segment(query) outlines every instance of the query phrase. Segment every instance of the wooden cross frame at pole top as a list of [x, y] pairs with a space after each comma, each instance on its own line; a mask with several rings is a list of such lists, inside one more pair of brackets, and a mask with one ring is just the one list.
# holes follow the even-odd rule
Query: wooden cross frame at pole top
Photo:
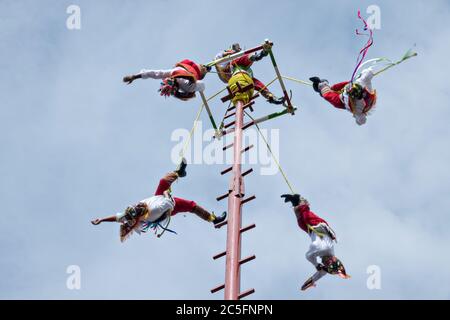
[[[227, 239], [226, 250], [215, 255], [212, 259], [226, 258], [225, 282], [210, 291], [214, 293], [224, 289], [224, 300], [237, 300], [256, 292], [253, 288], [242, 292], [240, 284], [241, 276], [241, 266], [246, 263], [256, 258], [255, 254], [241, 259], [241, 239], [243, 233], [256, 227], [254, 223], [242, 228], [242, 210], [244, 204], [255, 199], [254, 195], [245, 198], [244, 177], [254, 170], [250, 169], [243, 172], [242, 167], [242, 156], [254, 146], [243, 146], [243, 131], [253, 125], [288, 113], [293, 114], [296, 109], [291, 103], [271, 50], [272, 43], [266, 40], [264, 45], [235, 54], [214, 62], [218, 63], [231, 60], [246, 54], [266, 49], [269, 53], [287, 102], [284, 111], [274, 113], [258, 119], [252, 119], [244, 124], [244, 117], [247, 111], [253, 111], [254, 100], [260, 95], [253, 95], [254, 91], [253, 79], [244, 72], [237, 72], [230, 79], [227, 86], [228, 96], [221, 98], [222, 102], [232, 101], [232, 105], [227, 111], [224, 118], [232, 120], [223, 128], [231, 128], [219, 134], [223, 135], [234, 133], [233, 143], [222, 148], [225, 150], [233, 148], [233, 164], [221, 172], [222, 175], [231, 174], [227, 192], [217, 198], [218, 202], [228, 198], [228, 220], [221, 223], [215, 227], [227, 226]], [[208, 65], [214, 65], [213, 61]]]

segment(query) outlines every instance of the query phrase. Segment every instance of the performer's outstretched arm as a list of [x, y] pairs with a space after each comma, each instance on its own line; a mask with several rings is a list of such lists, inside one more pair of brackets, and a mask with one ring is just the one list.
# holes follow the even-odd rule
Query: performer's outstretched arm
[[156, 79], [163, 79], [171, 76], [173, 69], [165, 70], [149, 70], [143, 69], [137, 74], [130, 75], [126, 76], [123, 78], [123, 82], [130, 84], [135, 80], [138, 79], [145, 79], [149, 78]]
[[103, 222], [117, 222], [117, 216], [115, 215], [113, 216], [111, 216], [103, 218], [96, 219], [91, 221], [91, 222], [93, 225], [97, 225]]
[[144, 69], [140, 71], [139, 75], [140, 75], [142, 79], [152, 78], [153, 79], [164, 79], [170, 77], [173, 71], [173, 69], [165, 70], [150, 70]]

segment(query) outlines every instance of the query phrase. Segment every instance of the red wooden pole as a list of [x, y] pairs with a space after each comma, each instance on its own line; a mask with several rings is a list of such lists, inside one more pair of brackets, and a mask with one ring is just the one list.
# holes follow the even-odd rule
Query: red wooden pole
[[242, 131], [244, 114], [243, 109], [244, 104], [241, 100], [236, 103], [236, 113], [233, 150], [234, 153], [232, 171], [232, 184], [233, 189], [228, 198], [228, 210], [226, 264], [224, 300], [238, 300], [240, 293], [240, 268], [241, 246], [241, 229], [242, 225], [241, 212], [241, 207], [243, 184], [241, 172], [242, 142]]

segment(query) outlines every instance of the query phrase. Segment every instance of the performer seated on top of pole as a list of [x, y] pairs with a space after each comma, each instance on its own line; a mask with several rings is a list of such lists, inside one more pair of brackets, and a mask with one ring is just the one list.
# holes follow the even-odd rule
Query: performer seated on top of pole
[[[334, 255], [334, 242], [336, 242], [336, 235], [326, 221], [316, 215], [311, 211], [307, 200], [297, 194], [285, 194], [280, 197], [286, 199], [283, 201], [292, 203], [299, 227], [309, 235], [312, 242], [305, 258], [312, 263], [316, 269], [316, 273], [305, 282], [301, 288], [302, 292], [311, 287], [315, 287], [315, 283], [321, 278], [327, 274], [337, 275], [345, 279], [350, 278], [346, 273], [345, 269], [341, 261]], [[317, 262], [317, 258], [321, 258], [321, 263]]]
[[[219, 64], [216, 64], [216, 69], [219, 77], [224, 83], [228, 83], [229, 79], [235, 74], [239, 72], [246, 72], [253, 80], [255, 89], [265, 97], [269, 103], [280, 105], [284, 103], [285, 98], [278, 98], [273, 95], [260, 80], [254, 77], [251, 67], [254, 62], [259, 61], [268, 55], [268, 50], [270, 47], [266, 50], [264, 49], [258, 53], [248, 54], [230, 61]], [[228, 49], [220, 52], [216, 55], [215, 60], [219, 59], [238, 52], [242, 50], [239, 44], [235, 43]]]
[[171, 196], [170, 190], [171, 184], [179, 178], [186, 176], [186, 162], [184, 158], [178, 169], [165, 175], [160, 181], [155, 193], [152, 197], [142, 200], [138, 204], [128, 207], [124, 212], [111, 216], [91, 221], [92, 224], [97, 225], [103, 222], [116, 222], [121, 223], [121, 239], [122, 241], [134, 231], [138, 233], [146, 232], [149, 227], [153, 227], [162, 221], [181, 212], [189, 212], [195, 214], [205, 221], [211, 222], [215, 225], [225, 220], [227, 215], [224, 211], [222, 215], [217, 217], [214, 213], [208, 211], [193, 201]]
[[311, 77], [310, 79], [313, 83], [313, 89], [321, 95], [326, 100], [336, 108], [342, 109], [346, 109], [352, 113], [358, 126], [366, 123], [366, 118], [375, 107], [377, 97], [376, 90], [373, 90], [371, 81], [374, 76], [374, 74], [371, 68], [367, 68], [362, 71], [359, 77], [352, 82], [348, 81], [341, 82], [330, 86], [327, 80], [321, 79], [318, 77]]
[[205, 91], [205, 84], [202, 80], [211, 68], [194, 62], [190, 60], [186, 59], [177, 63], [174, 68], [166, 70], [151, 70], [143, 69], [137, 74], [129, 75], [124, 77], [123, 80], [125, 83], [130, 84], [137, 79], [146, 79], [150, 78], [155, 79], [162, 79], [160, 90], [159, 88], [160, 95], [165, 97], [172, 96], [185, 101], [195, 97], [195, 91]]

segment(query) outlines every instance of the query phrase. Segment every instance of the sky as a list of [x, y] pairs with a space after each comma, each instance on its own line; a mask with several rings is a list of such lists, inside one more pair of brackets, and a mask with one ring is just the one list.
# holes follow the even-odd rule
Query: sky
[[[373, 79], [378, 93], [377, 108], [362, 128], [356, 125], [350, 113], [332, 108], [309, 87], [286, 81], [298, 109], [295, 116], [283, 116], [260, 126], [279, 134], [279, 160], [295, 190], [308, 199], [312, 210], [328, 221], [340, 238], [334, 249], [352, 278], [346, 281], [329, 275], [318, 282], [318, 287], [302, 293], [298, 288], [315, 271], [304, 257], [310, 238], [298, 228], [290, 206], [282, 202], [280, 195], [290, 191], [280, 174], [262, 175], [258, 163], [253, 174], [246, 177], [246, 193], [258, 197], [243, 208], [243, 225], [255, 223], [257, 227], [242, 236], [242, 257], [255, 254], [257, 259], [242, 266], [241, 291], [255, 287], [254, 299], [449, 299], [450, 191], [450, 118], [447, 57], [450, 49], [449, 1], [341, 1], [337, 7], [332, 1], [234, 1], [220, 2], [168, 0], [162, 1], [24, 1], [0, 0], [0, 198], [2, 218], [0, 225], [0, 299], [223, 299], [223, 293], [210, 294], [209, 290], [224, 281], [224, 259], [214, 261], [211, 256], [225, 249], [226, 229], [218, 230], [189, 213], [174, 216], [171, 226], [179, 235], [166, 234], [158, 239], [150, 234], [132, 237], [120, 244], [117, 224], [90, 225], [90, 219], [120, 212], [128, 205], [152, 195], [160, 176], [176, 167], [170, 158], [176, 143], [171, 137], [176, 130], [190, 130], [200, 103], [199, 99], [183, 102], [158, 96], [159, 80], [142, 80], [125, 87], [121, 77], [145, 68], [169, 68], [184, 57], [207, 63], [221, 50], [238, 41], [245, 49], [261, 44], [266, 38], [274, 42], [273, 50], [282, 74], [302, 79], [318, 74], [333, 83], [349, 79], [364, 39], [356, 36], [358, 8], [367, 18], [366, 7], [376, 5], [380, 8], [381, 28], [374, 33], [375, 42], [367, 57], [400, 58], [411, 46], [419, 55]], [[193, 200], [217, 213], [226, 210], [226, 201], [218, 202], [214, 199], [225, 192], [229, 177], [220, 175], [226, 164], [190, 164], [187, 177], [173, 185], [174, 195]], [[81, 30], [69, 30], [66, 25], [68, 6], [77, 5], [81, 10]], [[269, 58], [254, 65], [255, 75], [266, 83], [275, 77]], [[69, 266], [79, 266], [81, 289], [68, 289]], [[208, 97], [224, 87], [213, 72], [205, 77]], [[254, 114], [261, 116], [280, 109], [258, 98]], [[375, 266], [379, 272], [380, 288], [368, 289], [369, 270]], [[210, 103], [216, 118], [221, 119], [226, 107], [218, 99]], [[210, 127], [205, 113], [201, 114], [203, 129]], [[274, 84], [273, 93], [280, 95], [282, 90]]]

